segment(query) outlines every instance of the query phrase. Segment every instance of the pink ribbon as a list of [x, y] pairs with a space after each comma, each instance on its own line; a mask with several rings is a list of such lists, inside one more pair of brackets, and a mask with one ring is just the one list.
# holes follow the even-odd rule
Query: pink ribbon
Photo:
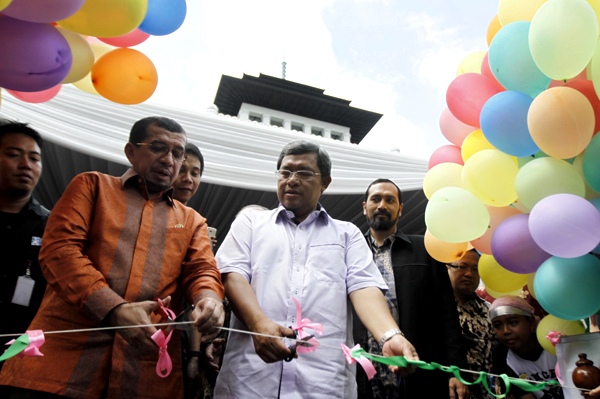
[[[294, 298], [292, 298], [295, 304], [296, 308], [296, 319], [298, 320], [298, 324], [291, 327], [294, 330], [298, 332], [298, 339], [302, 339], [310, 335], [303, 330], [305, 328], [311, 329], [315, 331], [318, 335], [323, 335], [323, 325], [318, 323], [313, 323], [309, 318], [302, 319], [302, 314], [300, 305], [298, 301]], [[307, 342], [313, 346], [306, 347], [298, 345], [296, 349], [298, 353], [306, 353], [316, 351], [320, 344], [317, 339], [313, 337], [309, 340]]]
[[173, 331], [170, 332], [168, 336], [165, 337], [163, 330], [159, 330], [153, 334], [151, 338], [159, 347], [159, 356], [156, 368], [156, 371], [159, 377], [165, 378], [169, 376], [172, 370], [172, 362], [169, 354], [167, 350], [167, 345], [170, 340]]
[[[29, 339], [29, 344], [23, 351], [15, 356], [20, 359], [26, 356], [35, 356], [39, 357], [44, 356], [39, 349], [45, 342], [45, 338], [42, 330], [27, 330], [26, 333]], [[14, 339], [6, 343], [6, 345], [11, 345], [16, 341]]]
[[365, 372], [369, 380], [371, 380], [377, 372], [374, 367], [371, 361], [365, 357], [361, 356], [357, 359], [352, 357], [351, 352], [362, 347], [360, 344], [357, 344], [351, 349], [342, 343], [341, 345], [343, 350], [344, 355], [348, 364], [352, 364], [357, 362], [361, 365]]
[[554, 347], [557, 343], [561, 341], [561, 335], [559, 332], [553, 331], [549, 331], [547, 336], [545, 338], [549, 339]]

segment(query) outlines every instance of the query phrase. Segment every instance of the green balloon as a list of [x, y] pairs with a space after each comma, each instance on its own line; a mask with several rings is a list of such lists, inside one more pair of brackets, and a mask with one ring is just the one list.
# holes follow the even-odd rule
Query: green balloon
[[589, 186], [596, 192], [600, 192], [600, 135], [596, 134], [592, 139], [589, 145], [587, 146], [583, 156], [582, 168], [585, 179]]

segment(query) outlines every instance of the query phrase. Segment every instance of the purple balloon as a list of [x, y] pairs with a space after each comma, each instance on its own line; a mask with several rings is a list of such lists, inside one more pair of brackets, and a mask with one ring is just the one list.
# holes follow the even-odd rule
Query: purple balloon
[[60, 32], [51, 25], [27, 22], [0, 15], [0, 87], [11, 90], [27, 92], [46, 90], [59, 84], [69, 73], [72, 63], [72, 54], [68, 42]]
[[67, 18], [77, 12], [83, 5], [86, 0], [13, 0], [2, 12], [4, 15], [24, 21], [40, 23], [46, 23], [58, 21]]
[[534, 273], [544, 261], [553, 256], [543, 250], [536, 244], [531, 235], [529, 229], [529, 214], [517, 214], [506, 219], [498, 225], [493, 234], [491, 241], [491, 245], [492, 253], [496, 261], [504, 268], [515, 273], [524, 274]]
[[593, 250], [600, 242], [600, 212], [588, 201], [578, 196], [570, 194], [555, 194], [540, 200], [531, 211], [529, 219], [529, 230], [534, 241], [545, 251], [555, 256], [566, 258], [572, 258], [584, 255]]

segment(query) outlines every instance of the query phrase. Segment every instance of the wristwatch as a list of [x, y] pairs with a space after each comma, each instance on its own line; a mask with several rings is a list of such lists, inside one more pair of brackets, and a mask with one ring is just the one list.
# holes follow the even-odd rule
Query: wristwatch
[[379, 344], [382, 349], [384, 345], [384, 344], [396, 335], [400, 335], [404, 336], [404, 334], [398, 329], [392, 329], [383, 334], [383, 335], [379, 341]]

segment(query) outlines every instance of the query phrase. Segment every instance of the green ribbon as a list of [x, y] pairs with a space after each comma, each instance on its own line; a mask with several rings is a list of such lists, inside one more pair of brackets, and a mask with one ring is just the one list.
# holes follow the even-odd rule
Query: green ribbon
[[482, 383], [487, 391], [492, 395], [498, 398], [503, 398], [508, 394], [511, 384], [526, 392], [531, 392], [541, 390], [545, 388], [549, 385], [560, 385], [559, 381], [543, 381], [533, 384], [523, 380], [509, 377], [505, 374], [499, 376], [505, 384], [506, 390], [505, 394], [496, 394], [492, 392], [488, 384], [488, 373], [483, 371], [478, 372], [479, 376], [475, 381], [471, 382], [465, 381], [460, 374], [460, 368], [456, 366], [443, 366], [434, 362], [428, 363], [418, 360], [411, 360], [407, 359], [403, 356], [386, 357], [374, 356], [368, 353], [362, 348], [351, 350], [351, 357], [357, 359], [362, 356], [377, 362], [392, 366], [403, 367], [411, 366], [427, 370], [440, 370], [452, 374], [462, 383], [466, 385], [472, 385]]
[[18, 337], [13, 344], [10, 345], [6, 350], [0, 357], [0, 361], [4, 361], [14, 356], [15, 356], [21, 352], [30, 344], [29, 337], [27, 334], [25, 334]]

